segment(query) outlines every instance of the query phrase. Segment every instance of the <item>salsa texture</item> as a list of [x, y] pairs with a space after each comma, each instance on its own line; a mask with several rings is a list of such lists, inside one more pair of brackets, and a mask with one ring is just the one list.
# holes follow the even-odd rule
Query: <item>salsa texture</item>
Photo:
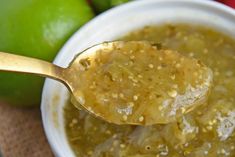
[[111, 123], [118, 124], [146, 125], [159, 124], [164, 124], [174, 122], [180, 117], [198, 106], [207, 102], [210, 89], [212, 85], [213, 75], [211, 69], [206, 66], [199, 60], [190, 57], [186, 57], [176, 51], [161, 49], [147, 41], [118, 41], [120, 42], [104, 43], [108, 46], [104, 49], [98, 50], [91, 55], [83, 57], [79, 60], [79, 64], [74, 67], [74, 73], [78, 74], [75, 81], [77, 86], [73, 92], [74, 99], [78, 100], [71, 102], [78, 108], [85, 107], [89, 112], [94, 113], [99, 117]]
[[235, 40], [230, 38], [225, 35], [205, 27], [182, 24], [177, 24], [173, 25], [151, 26], [127, 34], [122, 40], [130, 41], [131, 40], [145, 40], [163, 44], [162, 48], [176, 50], [186, 56], [193, 57], [200, 60], [213, 70], [213, 86], [210, 93], [208, 102], [203, 104], [194, 110], [181, 117], [175, 122], [166, 124], [147, 126], [116, 125], [105, 122], [90, 115], [83, 111], [77, 110], [74, 106], [69, 103], [64, 107], [65, 127], [68, 140], [75, 154], [79, 157], [166, 157], [216, 157], [231, 157], [235, 156], [235, 79]]

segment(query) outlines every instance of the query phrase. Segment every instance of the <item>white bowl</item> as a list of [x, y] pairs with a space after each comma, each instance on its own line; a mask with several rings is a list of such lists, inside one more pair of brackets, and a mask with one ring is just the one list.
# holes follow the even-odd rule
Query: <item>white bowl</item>
[[[212, 1], [202, 0], [147, 0], [143, 1], [135, 1], [112, 9], [98, 16], [89, 22], [72, 36], [60, 51], [55, 60], [54, 63], [63, 67], [66, 67], [75, 55], [88, 47], [101, 42], [114, 40], [129, 32], [147, 25], [157, 25], [165, 23], [186, 23], [203, 25], [214, 28], [235, 38], [235, 11], [232, 9], [218, 3]], [[47, 137], [55, 156], [60, 157], [73, 157], [75, 156], [68, 143], [65, 132], [63, 114], [63, 108], [68, 98], [68, 92], [64, 85], [50, 79], [46, 79], [43, 91], [41, 107], [42, 116], [44, 129]]]

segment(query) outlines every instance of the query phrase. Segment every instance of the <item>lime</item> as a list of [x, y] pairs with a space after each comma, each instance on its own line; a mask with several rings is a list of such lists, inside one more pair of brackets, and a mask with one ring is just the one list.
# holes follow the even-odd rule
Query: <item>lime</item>
[[[85, 0], [49, 0], [45, 1], [39, 0], [0, 0], [0, 51], [9, 52], [32, 57], [43, 59], [51, 62], [59, 50], [68, 38], [81, 26], [94, 16], [92, 11]], [[40, 104], [41, 94], [44, 79], [39, 77], [20, 74], [16, 74], [4, 72], [0, 72], [0, 100], [16, 106], [37, 106]]]

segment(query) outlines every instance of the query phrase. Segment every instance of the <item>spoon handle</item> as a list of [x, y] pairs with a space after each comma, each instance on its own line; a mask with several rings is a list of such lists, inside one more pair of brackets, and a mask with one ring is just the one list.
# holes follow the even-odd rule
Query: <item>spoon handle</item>
[[20, 73], [24, 73], [33, 74], [45, 77], [49, 77], [50, 78], [55, 79], [67, 85], [66, 79], [63, 76], [65, 69], [61, 67], [55, 65], [49, 62], [38, 59], [22, 56], [8, 53], [2, 52], [0, 52], [0, 71], [16, 72]]

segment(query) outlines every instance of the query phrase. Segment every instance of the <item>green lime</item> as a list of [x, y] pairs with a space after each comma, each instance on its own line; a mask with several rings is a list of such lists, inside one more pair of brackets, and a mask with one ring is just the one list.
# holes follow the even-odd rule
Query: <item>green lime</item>
[[[68, 38], [81, 26], [94, 16], [92, 11], [85, 0], [49, 0], [45, 1], [39, 0], [0, 0], [0, 51], [9, 52], [22, 55], [43, 59], [51, 62], [59, 50]], [[37, 106], [40, 104], [41, 94], [44, 79], [39, 77], [21, 74], [17, 74], [2, 72], [0, 72], [0, 101], [4, 101], [16, 106]]]

